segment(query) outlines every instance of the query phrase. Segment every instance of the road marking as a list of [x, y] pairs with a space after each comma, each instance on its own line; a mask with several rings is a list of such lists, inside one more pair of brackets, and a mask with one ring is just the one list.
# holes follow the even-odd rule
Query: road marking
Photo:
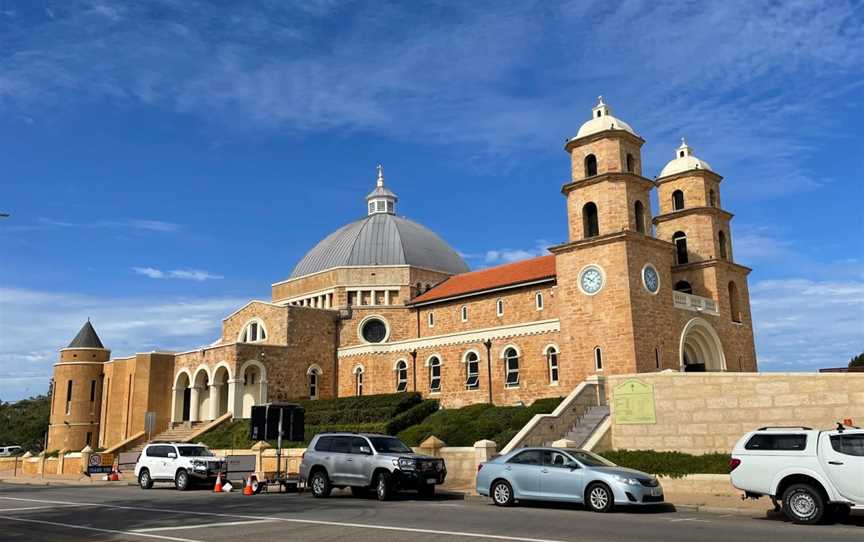
[[125, 531], [106, 529], [70, 524], [56, 522], [52, 522], [41, 520], [29, 519], [7, 516], [0, 516], [0, 519], [29, 523], [31, 523], [76, 529], [114, 534], [127, 535], [173, 541], [178, 542], [200, 542], [195, 540], [173, 537], [143, 533], [139, 533], [132, 531]]
[[258, 520], [249, 520], [229, 522], [212, 523], [191, 525], [173, 526], [158, 527], [150, 528], [135, 529], [132, 531], [138, 533], [181, 530], [204, 528], [210, 528], [243, 525], [247, 525], [257, 523], [271, 523], [277, 521], [273, 519], [262, 519]]
[[[500, 535], [475, 532], [448, 531], [440, 530], [380, 525], [319, 520], [288, 518], [273, 516], [255, 516], [195, 511], [114, 505], [97, 503], [72, 503], [65, 501], [49, 501], [34, 499], [7, 497], [0, 497], [1, 499], [58, 504], [79, 504], [85, 506], [101, 507], [115, 509], [204, 516], [208, 516], [254, 520], [270, 520], [291, 523], [365, 529], [440, 535], [470, 538], [478, 538], [519, 542], [562, 542], [556, 540]], [[136, 533], [144, 537], [146, 533]]]
[[31, 510], [46, 509], [55, 509], [59, 507], [73, 507], [79, 505], [71, 504], [64, 504], [66, 505], [36, 506], [28, 507], [10, 508], [6, 508], [0, 509], [0, 512], [10, 512]]
[[710, 523], [710, 521], [708, 520], [692, 518], [682, 518], [680, 519], [672, 519], [668, 521], [673, 522], [695, 522]]

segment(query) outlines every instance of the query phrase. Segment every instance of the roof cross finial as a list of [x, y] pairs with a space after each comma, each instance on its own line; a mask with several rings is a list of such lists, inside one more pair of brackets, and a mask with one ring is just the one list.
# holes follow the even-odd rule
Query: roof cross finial
[[377, 183], [376, 183], [378, 187], [383, 187], [384, 183], [383, 165], [379, 164], [377, 166]]
[[598, 98], [598, 106], [605, 105], [604, 99], [602, 95], [599, 95]]

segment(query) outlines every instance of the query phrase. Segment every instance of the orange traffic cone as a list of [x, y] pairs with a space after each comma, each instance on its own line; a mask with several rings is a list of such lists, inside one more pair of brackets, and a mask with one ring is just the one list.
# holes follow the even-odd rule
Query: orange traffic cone
[[251, 476], [247, 477], [245, 486], [243, 490], [243, 495], [253, 495], [254, 491], [252, 485], [252, 476], [250, 475]]
[[217, 477], [213, 492], [217, 493], [222, 492], [222, 476], [221, 471], [217, 476]]
[[109, 480], [112, 481], [119, 481], [119, 476], [117, 472], [116, 471], [112, 471], [109, 476]]

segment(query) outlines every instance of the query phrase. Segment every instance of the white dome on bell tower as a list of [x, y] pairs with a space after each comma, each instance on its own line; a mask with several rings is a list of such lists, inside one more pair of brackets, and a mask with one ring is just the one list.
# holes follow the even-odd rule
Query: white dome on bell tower
[[692, 148], [688, 145], [682, 136], [681, 144], [676, 150], [676, 155], [674, 159], [667, 163], [665, 167], [661, 170], [659, 177], [663, 177], [691, 170], [698, 169], [713, 171], [710, 164], [696, 157], [693, 153]]
[[607, 130], [623, 130], [635, 135], [639, 136], [630, 125], [623, 121], [612, 115], [612, 110], [605, 102], [602, 96], [598, 96], [598, 103], [592, 110], [592, 118], [582, 124], [573, 140]]

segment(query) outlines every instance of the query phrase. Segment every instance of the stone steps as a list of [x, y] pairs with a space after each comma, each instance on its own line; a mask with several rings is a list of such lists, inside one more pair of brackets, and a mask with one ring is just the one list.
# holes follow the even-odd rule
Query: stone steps
[[579, 447], [583, 446], [588, 440], [597, 428], [610, 414], [610, 408], [605, 404], [600, 406], [594, 406], [589, 409], [585, 415], [580, 418], [579, 422], [573, 425], [563, 438], [576, 442]]

